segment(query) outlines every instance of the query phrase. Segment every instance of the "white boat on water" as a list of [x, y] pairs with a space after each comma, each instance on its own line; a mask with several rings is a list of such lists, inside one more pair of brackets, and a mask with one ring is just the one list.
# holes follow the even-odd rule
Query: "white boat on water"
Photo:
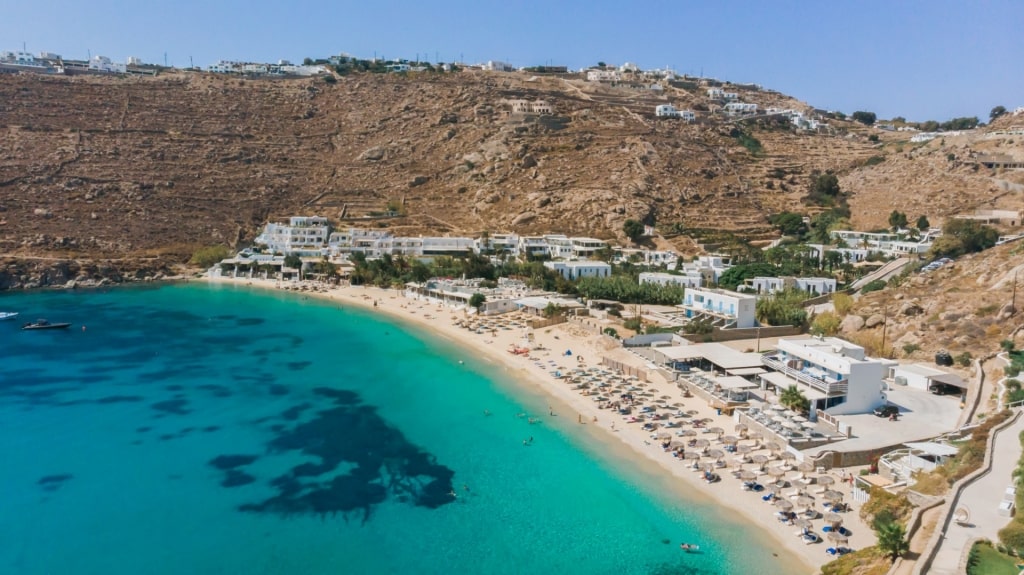
[[16, 318], [19, 314], [19, 312], [0, 312], [0, 321], [4, 320], [8, 320]]

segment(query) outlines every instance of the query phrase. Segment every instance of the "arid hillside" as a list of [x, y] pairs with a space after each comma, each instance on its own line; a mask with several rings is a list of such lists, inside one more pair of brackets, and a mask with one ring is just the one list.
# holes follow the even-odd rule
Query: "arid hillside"
[[[953, 139], [918, 146], [899, 142], [910, 134], [888, 135], [878, 144], [869, 141], [867, 129], [836, 120], [822, 133], [797, 132], [778, 116], [738, 122], [712, 112], [722, 105], [706, 98], [706, 87], [689, 82], [657, 91], [589, 83], [578, 79], [480, 72], [408, 75], [356, 75], [336, 79], [246, 80], [196, 73], [174, 72], [151, 78], [25, 76], [0, 76], [0, 254], [77, 259], [147, 258], [165, 263], [184, 261], [199, 246], [221, 243], [236, 246], [252, 239], [266, 219], [298, 214], [328, 216], [338, 225], [385, 226], [399, 234], [473, 234], [482, 231], [561, 232], [621, 240], [625, 218], [650, 219], [679, 249], [694, 250], [688, 237], [704, 230], [727, 231], [758, 240], [774, 237], [766, 217], [782, 210], [814, 212], [801, 205], [812, 172], [830, 170], [840, 174], [858, 225], [878, 227], [893, 208], [936, 218], [994, 202], [1019, 202], [1021, 194], [966, 163], [967, 152]], [[807, 105], [775, 92], [733, 86], [742, 100], [762, 106], [811, 111]], [[699, 111], [695, 124], [655, 118], [654, 106], [665, 103]], [[550, 115], [512, 113], [512, 100], [545, 101], [554, 109]], [[399, 216], [369, 220], [387, 211], [389, 205]], [[1020, 176], [998, 177], [1020, 183]]]
[[965, 353], [974, 358], [985, 357], [998, 350], [1000, 342], [1006, 339], [1013, 339], [1017, 348], [1024, 348], [1024, 321], [1019, 311], [1024, 305], [1024, 239], [977, 253], [960, 257], [952, 264], [928, 273], [912, 273], [882, 290], [859, 297], [843, 322], [843, 336], [863, 344], [875, 354], [931, 362], [938, 351], [947, 351], [956, 358]]

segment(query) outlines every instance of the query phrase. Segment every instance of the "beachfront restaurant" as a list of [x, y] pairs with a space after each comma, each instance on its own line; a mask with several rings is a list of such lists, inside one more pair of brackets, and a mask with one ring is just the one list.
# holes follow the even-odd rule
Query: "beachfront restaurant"
[[650, 352], [656, 362], [671, 368], [676, 374], [681, 387], [687, 392], [696, 394], [713, 406], [722, 409], [729, 409], [746, 405], [750, 398], [750, 390], [758, 388], [760, 384], [748, 378], [764, 372], [760, 365], [760, 355], [752, 353], [743, 353], [719, 343], [705, 343], [688, 345], [661, 347], [652, 347]]
[[744, 377], [766, 372], [762, 365], [760, 354], [741, 352], [720, 343], [702, 343], [697, 344], [651, 348], [654, 361], [684, 374], [696, 370], [722, 375], [734, 375]]

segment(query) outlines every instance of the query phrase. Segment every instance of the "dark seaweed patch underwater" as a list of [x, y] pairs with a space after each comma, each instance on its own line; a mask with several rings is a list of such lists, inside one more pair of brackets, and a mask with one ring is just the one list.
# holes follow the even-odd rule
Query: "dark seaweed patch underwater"
[[[299, 452], [318, 459], [320, 463], [303, 463], [270, 480], [268, 484], [277, 491], [275, 495], [262, 501], [240, 505], [240, 511], [283, 515], [310, 514], [322, 516], [361, 514], [363, 523], [370, 519], [373, 508], [391, 496], [417, 506], [435, 509], [454, 501], [452, 480], [455, 471], [436, 462], [435, 457], [409, 442], [400, 431], [386, 422], [373, 406], [363, 405], [357, 393], [320, 387], [313, 391], [317, 394], [331, 399], [334, 407], [314, 413], [309, 421], [294, 423], [297, 414], [310, 406], [302, 403], [280, 415], [289, 425], [274, 425], [269, 428], [276, 433], [266, 446], [269, 453]], [[238, 468], [247, 466], [257, 459], [251, 455], [222, 455], [210, 461], [211, 465], [225, 472], [222, 485], [229, 487], [251, 483], [255, 478]], [[347, 472], [335, 473], [341, 465]]]

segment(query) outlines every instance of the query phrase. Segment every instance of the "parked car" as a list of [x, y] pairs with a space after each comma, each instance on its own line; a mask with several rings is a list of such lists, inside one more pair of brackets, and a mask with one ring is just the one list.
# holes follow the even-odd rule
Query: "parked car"
[[873, 412], [875, 416], [882, 417], [891, 417], [899, 414], [899, 408], [894, 405], [883, 405], [875, 408]]
[[929, 386], [930, 392], [936, 395], [960, 395], [962, 392], [961, 388], [950, 384], [942, 383], [934, 383]]

